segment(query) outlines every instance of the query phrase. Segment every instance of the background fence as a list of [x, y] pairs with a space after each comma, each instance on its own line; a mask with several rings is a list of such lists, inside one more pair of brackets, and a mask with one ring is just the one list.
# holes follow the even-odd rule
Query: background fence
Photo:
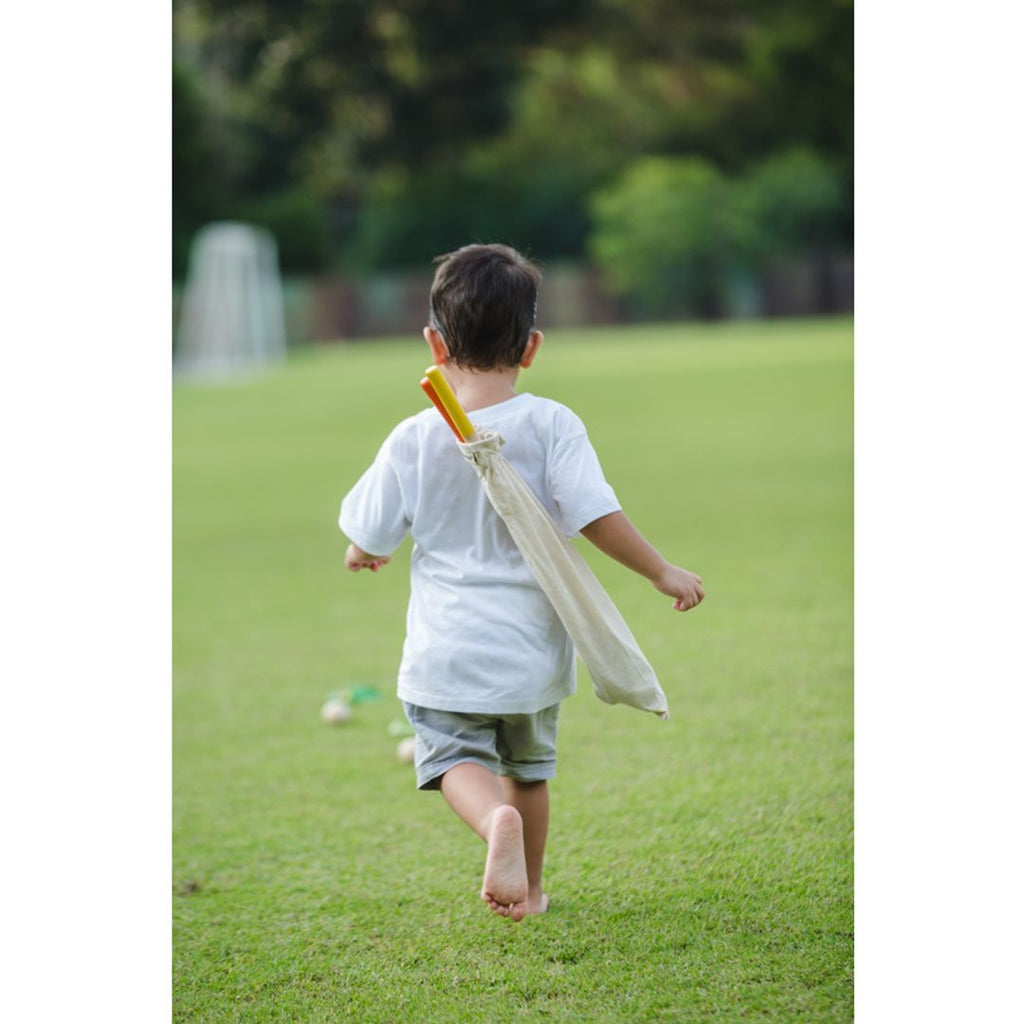
[[[384, 272], [363, 276], [335, 274], [285, 277], [284, 284], [285, 316], [289, 345], [382, 336], [417, 334], [424, 324], [432, 273], [428, 271]], [[817, 257], [775, 262], [756, 275], [735, 278], [726, 289], [720, 315], [726, 318], [813, 316], [852, 312], [854, 299], [854, 263], [851, 255], [826, 253]], [[629, 323], [637, 319], [625, 301], [610, 292], [595, 269], [580, 265], [556, 265], [545, 269], [540, 308], [541, 328]], [[175, 332], [180, 324], [182, 287], [173, 288]]]

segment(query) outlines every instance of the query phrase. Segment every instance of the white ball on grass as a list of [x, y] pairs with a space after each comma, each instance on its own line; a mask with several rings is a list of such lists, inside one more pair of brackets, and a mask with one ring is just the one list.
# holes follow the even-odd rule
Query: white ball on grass
[[415, 752], [415, 737], [406, 737], [401, 740], [397, 746], [396, 755], [399, 761], [403, 763], [413, 763]]
[[348, 704], [337, 698], [328, 700], [324, 703], [321, 709], [321, 716], [324, 722], [331, 724], [338, 724], [346, 722], [350, 719], [352, 713]]

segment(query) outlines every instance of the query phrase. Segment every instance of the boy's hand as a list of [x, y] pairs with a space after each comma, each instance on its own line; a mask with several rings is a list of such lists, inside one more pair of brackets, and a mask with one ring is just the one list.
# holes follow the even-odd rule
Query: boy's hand
[[695, 574], [666, 562], [656, 549], [640, 534], [621, 510], [599, 518], [582, 528], [581, 533], [592, 543], [605, 553], [646, 578], [662, 593], [675, 598], [674, 609], [680, 611], [690, 610], [704, 599], [701, 578]]
[[380, 556], [367, 553], [354, 544], [350, 544], [346, 552], [345, 559], [346, 568], [356, 573], [361, 569], [367, 568], [376, 573], [380, 568], [390, 562], [390, 556]]
[[674, 609], [680, 611], [685, 611], [695, 607], [703, 600], [704, 596], [701, 577], [680, 567], [669, 565], [661, 575], [652, 581], [654, 586], [662, 593], [675, 598]]

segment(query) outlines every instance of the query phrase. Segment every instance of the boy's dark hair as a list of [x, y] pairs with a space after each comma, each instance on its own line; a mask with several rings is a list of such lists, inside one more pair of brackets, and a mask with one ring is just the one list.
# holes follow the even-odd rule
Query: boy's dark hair
[[430, 324], [444, 337], [451, 359], [460, 367], [479, 370], [518, 366], [536, 319], [537, 294], [541, 280], [540, 270], [512, 247], [499, 244], [472, 244], [436, 258], [437, 267], [430, 295]]

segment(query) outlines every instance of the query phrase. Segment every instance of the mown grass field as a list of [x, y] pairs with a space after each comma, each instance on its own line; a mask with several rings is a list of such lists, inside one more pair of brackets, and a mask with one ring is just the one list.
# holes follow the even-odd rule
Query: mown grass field
[[[409, 542], [379, 575], [346, 573], [337, 506], [395, 421], [425, 406], [417, 382], [429, 358], [422, 343], [379, 342], [302, 351], [283, 370], [229, 386], [178, 386], [174, 398], [174, 1012], [176, 1021], [500, 1022], [505, 1021], [849, 1021], [853, 1018], [852, 323], [834, 320], [552, 332], [519, 387], [558, 399], [580, 413], [628, 515], [668, 558], [702, 574], [708, 596], [702, 607], [681, 616], [643, 580], [615, 564], [587, 555], [654, 664], [672, 705], [670, 722], [597, 702], [582, 668], [579, 693], [563, 707], [546, 876], [552, 910], [517, 925], [492, 915], [476, 896], [485, 848], [433, 794], [419, 794], [386, 726], [402, 712], [393, 691], [404, 625]], [[317, 714], [328, 691], [360, 685], [376, 687], [384, 699], [359, 706], [350, 724], [329, 728]]]

